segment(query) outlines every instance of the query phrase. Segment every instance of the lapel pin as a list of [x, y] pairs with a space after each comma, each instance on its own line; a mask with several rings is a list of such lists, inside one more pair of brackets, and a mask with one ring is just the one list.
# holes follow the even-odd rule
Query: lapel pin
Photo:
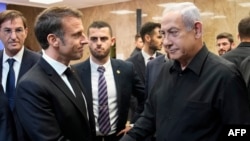
[[118, 73], [116, 74], [120, 74], [120, 70], [115, 71]]

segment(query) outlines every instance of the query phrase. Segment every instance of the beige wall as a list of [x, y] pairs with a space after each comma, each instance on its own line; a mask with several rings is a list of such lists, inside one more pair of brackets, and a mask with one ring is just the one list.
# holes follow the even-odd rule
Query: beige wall
[[237, 36], [237, 25], [241, 18], [249, 15], [249, 8], [240, 7], [237, 2], [250, 2], [247, 0], [239, 0], [235, 1], [221, 0], [131, 0], [133, 1], [121, 3], [81, 9], [85, 16], [84, 20], [84, 24], [85, 28], [94, 20], [103, 20], [109, 22], [113, 28], [117, 42], [116, 50], [118, 57], [122, 55], [125, 60], [129, 55], [134, 47], [133, 40], [134, 42], [134, 36], [136, 32], [136, 14], [120, 15], [116, 15], [109, 12], [115, 10], [120, 10], [124, 9], [129, 10], [136, 11], [136, 9], [142, 9], [142, 13], [146, 13], [148, 16], [142, 18], [142, 24], [148, 21], [152, 21], [159, 22], [152, 19], [152, 17], [157, 16], [161, 16], [164, 8], [157, 6], [159, 4], [170, 2], [182, 2], [187, 1], [195, 3], [201, 12], [211, 12], [215, 15], [223, 15], [226, 17], [217, 19], [212, 16], [202, 16], [204, 31], [204, 41], [208, 47], [210, 51], [211, 51], [217, 54], [217, 51], [215, 45], [215, 38], [218, 33], [223, 32], [228, 32], [233, 33], [236, 44], [240, 43], [239, 42]]
[[[157, 6], [159, 4], [170, 2], [182, 2], [187, 1], [195, 3], [197, 5], [201, 12], [211, 12], [215, 15], [224, 15], [226, 18], [218, 18], [220, 19], [213, 18], [213, 15], [207, 16], [202, 16], [204, 31], [204, 41], [208, 47], [210, 51], [211, 51], [217, 54], [217, 51], [215, 45], [215, 38], [218, 33], [223, 32], [228, 32], [232, 33], [237, 45], [239, 42], [237, 36], [237, 25], [241, 18], [249, 15], [249, 11], [247, 7], [242, 7], [237, 4], [240, 2], [247, 2], [250, 0], [132, 0], [132, 1], [121, 3], [93, 7], [80, 9], [84, 13], [83, 23], [86, 30], [90, 23], [96, 20], [102, 20], [106, 21], [110, 23], [113, 29], [114, 36], [116, 37], [116, 49], [117, 57], [127, 59], [134, 48], [134, 36], [136, 32], [136, 14], [122, 15], [117, 15], [110, 13], [110, 11], [117, 10], [129, 10], [136, 11], [136, 9], [142, 9], [142, 13], [148, 16], [142, 18], [142, 24], [148, 21], [160, 22], [152, 19], [152, 17], [157, 16], [161, 16], [164, 8]], [[35, 14], [37, 14], [40, 9], [36, 10], [27, 10], [27, 8], [21, 8], [20, 12], [21, 11], [26, 11], [29, 21], [33, 22]], [[88, 47], [86, 46], [83, 58], [81, 60], [85, 60], [89, 55]], [[35, 39], [29, 38], [30, 41], [29, 46], [33, 46]], [[21, 6], [12, 6], [11, 8], [16, 9]], [[34, 14], [30, 15], [33, 11]], [[75, 61], [74, 63], [79, 61]]]

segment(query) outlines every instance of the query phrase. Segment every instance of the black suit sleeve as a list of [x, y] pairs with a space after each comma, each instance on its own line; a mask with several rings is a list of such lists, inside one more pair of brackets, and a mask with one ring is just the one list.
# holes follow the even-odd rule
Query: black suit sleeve
[[51, 104], [50, 100], [53, 101], [53, 99], [46, 94], [46, 88], [43, 88], [39, 86], [39, 82], [35, 83], [30, 81], [22, 81], [18, 84], [17, 88], [16, 107], [16, 109], [17, 115], [23, 128], [28, 135], [31, 140], [35, 141], [56, 140], [64, 141], [69, 140], [64, 137], [64, 136], [61, 131], [52, 107], [53, 107], [52, 102]]
[[142, 81], [139, 77], [134, 67], [134, 65], [132, 65], [133, 67], [133, 77], [132, 75], [133, 81], [133, 94], [136, 98], [137, 99], [138, 105], [135, 112], [133, 117], [132, 118], [131, 122], [133, 123], [137, 120], [144, 109], [144, 106], [146, 98], [145, 91], [145, 87]]
[[148, 135], [152, 135], [155, 131], [155, 95], [149, 95], [149, 97], [146, 102], [145, 105], [144, 111], [143, 112], [140, 116], [138, 120], [135, 122], [134, 127], [119, 141], [132, 141], [137, 140], [139, 141], [145, 139]]
[[0, 140], [3, 141], [15, 141], [17, 140], [16, 135], [16, 130], [15, 126], [14, 121], [11, 110], [10, 109], [8, 104], [8, 100], [3, 90], [2, 85], [0, 85]]

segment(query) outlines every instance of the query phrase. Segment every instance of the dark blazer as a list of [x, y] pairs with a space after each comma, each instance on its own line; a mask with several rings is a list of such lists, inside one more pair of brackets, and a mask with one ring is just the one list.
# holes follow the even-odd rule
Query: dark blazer
[[243, 42], [239, 44], [238, 47], [228, 52], [221, 56], [224, 58], [233, 63], [239, 68], [240, 68], [241, 63], [244, 59], [250, 55], [250, 42]]
[[[23, 130], [28, 136], [30, 140], [34, 141], [57, 140], [64, 141], [68, 140], [73, 141], [91, 141], [94, 133], [88, 120], [87, 113], [83, 111], [83, 107], [81, 107], [77, 104], [74, 96], [68, 87], [54, 69], [42, 58], [41, 58], [35, 66], [31, 69], [22, 77], [17, 86], [16, 109], [18, 118], [20, 121]], [[85, 97], [88, 104], [89, 98], [86, 94]], [[82, 87], [82, 91], [85, 95], [86, 93], [83, 87]]]
[[[135, 67], [135, 69], [139, 75], [140, 79], [144, 82], [142, 83], [145, 83], [145, 75], [146, 67], [144, 59], [141, 52], [139, 53], [135, 54], [137, 55], [132, 56], [126, 60], [133, 63]], [[162, 55], [162, 53], [158, 52], [156, 52], [156, 56]]]
[[146, 94], [148, 94], [152, 88], [153, 86], [160, 76], [161, 69], [163, 68], [164, 64], [169, 62], [169, 63], [173, 61], [171, 60], [169, 60], [165, 55], [161, 55], [157, 57], [156, 58], [149, 62], [148, 63], [146, 69], [145, 86]]
[[[128, 115], [128, 111], [130, 102], [129, 103], [132, 94], [137, 98], [139, 105], [136, 112], [137, 113], [133, 120], [137, 120], [139, 113], [143, 112], [144, 100], [145, 102], [144, 95], [144, 86], [140, 79], [135, 71], [132, 63], [123, 61], [121, 60], [111, 59], [111, 63], [114, 75], [114, 77], [116, 85], [117, 94], [118, 108], [118, 116], [117, 129], [116, 133], [117, 133], [121, 130], [124, 129], [127, 119]], [[90, 62], [89, 58], [86, 61], [81, 63], [77, 64], [74, 66], [78, 72], [81, 80], [83, 84], [86, 89], [87, 94], [92, 98], [91, 74]], [[91, 109], [91, 113], [93, 117], [94, 117], [92, 100], [91, 101], [91, 106], [89, 106]]]
[[8, 104], [8, 100], [4, 93], [2, 85], [0, 85], [0, 140], [3, 141], [16, 141], [17, 139], [15, 124], [12, 113], [10, 109]]
[[[13, 113], [11, 113], [11, 111], [8, 106], [8, 99], [4, 92], [2, 88], [0, 90], [0, 98], [2, 102], [0, 102], [1, 104], [0, 108], [1, 112], [0, 117], [1, 120], [0, 121], [1, 126], [0, 129], [1, 133], [0, 140], [9, 140], [6, 138], [10, 138], [10, 136], [12, 136], [11, 138], [15, 138], [12, 140], [15, 140], [16, 136], [16, 130], [14, 125], [16, 125], [18, 135], [18, 139], [21, 140], [23, 139], [22, 134], [19, 129], [19, 124], [16, 119], [16, 116], [14, 116], [14, 119], [17, 121], [14, 124], [13, 115], [15, 115], [15, 108]], [[24, 48], [24, 51], [20, 69], [19, 74], [17, 81], [18, 82], [23, 75], [38, 61], [41, 56], [37, 53], [34, 52], [26, 48]], [[0, 53], [0, 63], [1, 61], [0, 70], [0, 80], [2, 80], [2, 70], [3, 54], [3, 50], [1, 50]], [[4, 117], [7, 117], [9, 120], [5, 123]], [[7, 128], [3, 126], [5, 125], [9, 127], [7, 127], [9, 131], [9, 132], [8, 131], [3, 129]], [[5, 134], [4, 136], [4, 133], [10, 133], [12, 135], [10, 135]], [[7, 131], [5, 132], [3, 131]], [[4, 107], [6, 108], [3, 108]]]
[[250, 101], [250, 55], [242, 61], [240, 68], [240, 70], [245, 81], [248, 89], [248, 93], [249, 99]]
[[[17, 82], [19, 81], [19, 80], [31, 67], [40, 59], [41, 55], [26, 48], [24, 48], [24, 52], [21, 65], [19, 74]], [[3, 58], [3, 50], [1, 50], [0, 53], [0, 61], [2, 64]], [[0, 77], [2, 80], [2, 65], [0, 65], [0, 69], [1, 73], [0, 72]]]

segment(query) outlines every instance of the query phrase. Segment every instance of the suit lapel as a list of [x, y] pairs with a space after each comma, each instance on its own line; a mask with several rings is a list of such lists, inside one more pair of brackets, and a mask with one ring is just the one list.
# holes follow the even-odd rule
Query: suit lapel
[[47, 74], [51, 82], [55, 84], [58, 88], [59, 89], [60, 89], [65, 96], [75, 105], [85, 118], [87, 120], [88, 120], [87, 117], [86, 113], [84, 112], [82, 108], [84, 108], [77, 104], [76, 99], [71, 91], [61, 78], [53, 68], [43, 59], [42, 58], [39, 62], [39, 63], [44, 70]]
[[0, 64], [1, 62], [0, 69], [0, 80], [2, 84], [2, 73], [3, 67], [2, 69], [3, 65], [3, 50], [1, 50], [0, 53]]
[[138, 70], [142, 71], [137, 73], [141, 73], [143, 77], [142, 78], [143, 80], [141, 81], [145, 82], [145, 72], [146, 68], [144, 59], [142, 55], [142, 53], [139, 53], [137, 58], [138, 62], [137, 60], [137, 65], [138, 65], [140, 69]]
[[120, 105], [121, 101], [120, 103], [121, 99], [121, 89], [120, 85], [121, 86], [120, 82], [125, 81], [120, 79], [122, 78], [121, 76], [123, 72], [122, 71], [124, 70], [120, 70], [120, 65], [116, 60], [112, 59], [111, 60], [111, 64], [113, 72], [115, 82], [116, 86], [117, 95], [118, 113], [119, 111], [119, 107], [121, 107]]

